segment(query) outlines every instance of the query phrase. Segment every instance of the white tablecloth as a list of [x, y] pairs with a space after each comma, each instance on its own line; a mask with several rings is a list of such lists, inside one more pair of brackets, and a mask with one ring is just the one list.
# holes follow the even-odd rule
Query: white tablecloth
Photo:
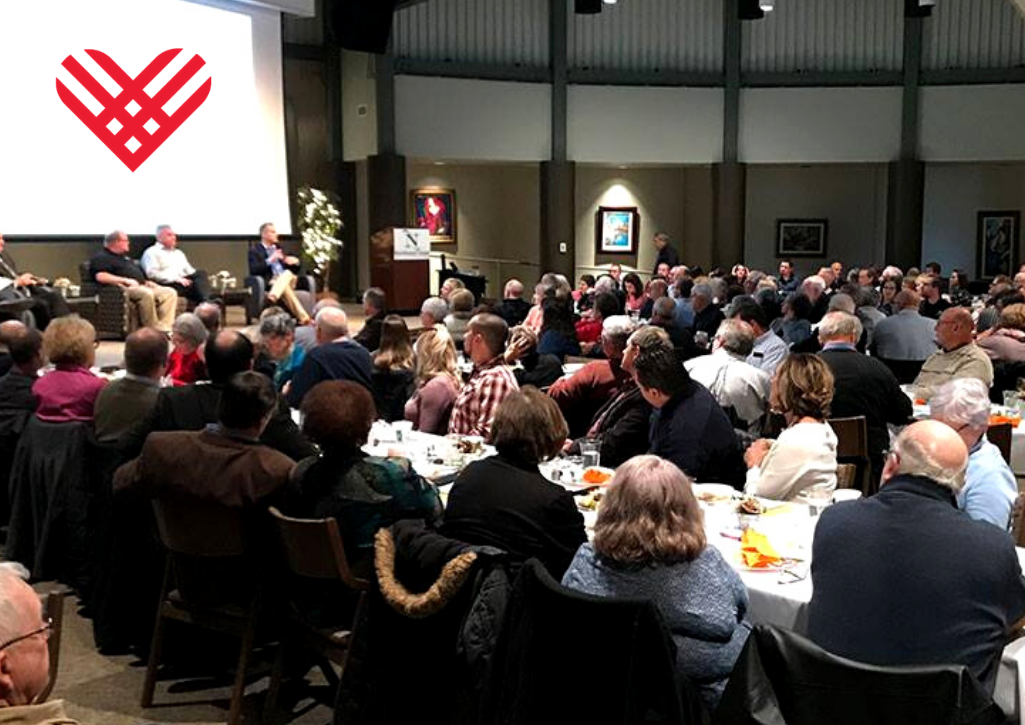
[[[735, 565], [748, 590], [750, 603], [748, 613], [749, 620], [756, 624], [772, 624], [806, 634], [808, 621], [807, 608], [812, 595], [811, 577], [792, 583], [779, 583], [782, 577], [770, 572], [748, 572], [739, 570], [736, 553], [739, 543], [721, 536], [722, 521], [728, 520], [728, 515], [714, 510], [725, 506], [706, 508], [706, 532], [709, 543], [716, 546], [727, 560]], [[793, 503], [783, 510], [762, 517], [758, 527], [785, 556], [803, 554], [810, 565], [811, 551], [810, 545], [816, 519], [809, 515], [805, 505]], [[994, 699], [1004, 712], [1017, 723], [1025, 707], [1025, 681], [1025, 638], [1010, 643], [1004, 650], [994, 692]], [[1019, 559], [1025, 568], [1025, 549], [1018, 548]]]

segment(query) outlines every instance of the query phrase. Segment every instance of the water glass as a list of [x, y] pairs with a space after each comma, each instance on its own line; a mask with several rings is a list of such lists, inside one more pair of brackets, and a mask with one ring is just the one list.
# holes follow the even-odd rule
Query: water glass
[[809, 514], [813, 517], [817, 517], [832, 503], [833, 487], [831, 484], [819, 484], [804, 490], [805, 498], [809, 507]]
[[1019, 396], [1017, 390], [1005, 390], [1003, 393], [1003, 406], [1008, 409], [1008, 412], [1017, 412], [1019, 405]]
[[600, 465], [600, 447], [598, 441], [588, 439], [580, 442], [580, 449], [584, 468], [596, 467]]

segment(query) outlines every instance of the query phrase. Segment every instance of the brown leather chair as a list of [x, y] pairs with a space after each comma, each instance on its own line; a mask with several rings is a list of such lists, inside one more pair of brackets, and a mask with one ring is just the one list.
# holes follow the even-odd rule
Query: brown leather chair
[[846, 418], [832, 418], [827, 420], [838, 438], [837, 455], [838, 463], [851, 464], [857, 466], [856, 483], [852, 488], [860, 488], [866, 497], [877, 491], [877, 483], [872, 481], [870, 461], [868, 457], [867, 426], [864, 416]]
[[[157, 613], [141, 701], [142, 707], [151, 708], [161, 654], [164, 621], [170, 619], [234, 636], [241, 641], [227, 725], [238, 725], [241, 720], [241, 709], [249, 661], [252, 654], [260, 608], [260, 596], [255, 573], [247, 577], [246, 547], [242, 510], [186, 498], [166, 498], [152, 501], [159, 537], [168, 552], [164, 581]], [[231, 591], [230, 600], [223, 596]]]
[[[268, 509], [275, 523], [287, 565], [292, 575], [303, 579], [340, 582], [354, 592], [359, 592], [354, 620], [358, 617], [369, 582], [356, 576], [349, 566], [337, 522], [333, 518], [310, 520], [287, 517], [274, 507]], [[293, 606], [284, 623], [284, 634], [273, 669], [264, 708], [264, 722], [269, 722], [275, 707], [284, 669], [286, 648], [298, 647], [317, 655], [319, 667], [330, 684], [336, 688], [339, 681], [329, 662], [344, 668], [348, 655], [353, 625], [346, 630], [335, 627], [318, 627], [306, 620]]]

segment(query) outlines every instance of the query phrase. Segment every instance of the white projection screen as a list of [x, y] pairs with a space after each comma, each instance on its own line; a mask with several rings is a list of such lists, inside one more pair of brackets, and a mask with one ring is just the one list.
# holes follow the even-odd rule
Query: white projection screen
[[134, 234], [152, 234], [157, 224], [168, 223], [181, 235], [255, 236], [261, 223], [272, 220], [282, 234], [290, 231], [282, 82], [280, 13], [221, 0], [2, 0], [0, 12], [0, 232], [10, 236], [49, 237], [101, 235], [115, 228]]

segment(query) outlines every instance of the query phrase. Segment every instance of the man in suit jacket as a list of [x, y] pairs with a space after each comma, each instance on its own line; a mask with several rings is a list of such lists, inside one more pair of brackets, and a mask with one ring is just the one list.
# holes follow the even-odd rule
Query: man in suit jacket
[[[252, 344], [242, 333], [225, 329], [208, 340], [205, 347], [205, 357], [210, 381], [177, 387], [161, 388], [153, 411], [135, 427], [125, 438], [123, 449], [127, 457], [137, 456], [149, 433], [156, 431], [199, 430], [217, 421], [217, 411], [224, 386], [234, 374], [251, 370], [255, 351]], [[317, 449], [301, 432], [292, 419], [289, 406], [282, 396], [278, 395], [276, 408], [260, 436], [261, 442], [295, 460], [315, 454]]]
[[328, 307], [318, 313], [316, 319], [317, 346], [309, 351], [299, 369], [283, 390], [291, 407], [299, 408], [306, 393], [318, 383], [327, 380], [348, 380], [359, 383], [373, 394], [373, 366], [370, 354], [366, 349], [349, 338], [347, 317], [343, 309]]
[[296, 291], [297, 275], [301, 268], [300, 260], [296, 257], [286, 254], [278, 245], [278, 237], [274, 224], [266, 223], [260, 226], [261, 240], [248, 250], [248, 267], [250, 276], [262, 277], [267, 284], [266, 300], [272, 304], [281, 303], [297, 320], [301, 326], [310, 323], [310, 316], [298, 295], [309, 295], [308, 291], [300, 293]]
[[126, 375], [108, 384], [101, 392], [96, 401], [94, 409], [94, 423], [97, 440], [104, 443], [120, 444], [139, 421], [146, 418], [156, 405], [160, 390], [160, 381], [165, 372], [169, 348], [166, 336], [154, 328], [143, 327], [130, 334], [126, 340], [124, 351]]
[[197, 431], [165, 431], [153, 433], [147, 440], [138, 458], [120, 467], [114, 475], [114, 491], [129, 489], [154, 498], [168, 495], [187, 496], [232, 507], [247, 506], [263, 502], [286, 485], [295, 462], [289, 457], [262, 444], [259, 438], [275, 412], [277, 398], [271, 382], [261, 374], [249, 371], [233, 375], [223, 387], [218, 403], [217, 422]]
[[818, 336], [823, 348], [820, 354], [834, 376], [834, 394], [831, 406], [831, 416], [836, 418], [864, 416], [866, 420], [868, 453], [874, 482], [878, 480], [882, 472], [883, 452], [890, 446], [887, 424], [904, 425], [912, 416], [912, 401], [903, 393], [894, 374], [880, 361], [857, 351], [855, 345], [863, 332], [859, 318], [845, 312], [835, 311], [827, 314], [819, 325]]
[[957, 509], [955, 496], [963, 484], [969, 452], [955, 430], [937, 421], [923, 421], [907, 427], [897, 439], [884, 468], [882, 488], [874, 497], [833, 505], [822, 514], [814, 534], [812, 565], [813, 595], [808, 608], [810, 638], [827, 651], [853, 660], [882, 666], [962, 664], [992, 693], [1004, 646], [1025, 615], [1025, 584], [1012, 538], [990, 523], [973, 520]]
[[62, 295], [47, 286], [47, 280], [38, 277], [29, 272], [20, 272], [14, 260], [5, 248], [5, 242], [2, 234], [0, 234], [0, 284], [4, 285], [0, 291], [0, 300], [7, 300], [28, 297], [32, 299], [32, 306], [29, 308], [40, 330], [45, 329], [51, 319], [70, 314], [70, 311]]

